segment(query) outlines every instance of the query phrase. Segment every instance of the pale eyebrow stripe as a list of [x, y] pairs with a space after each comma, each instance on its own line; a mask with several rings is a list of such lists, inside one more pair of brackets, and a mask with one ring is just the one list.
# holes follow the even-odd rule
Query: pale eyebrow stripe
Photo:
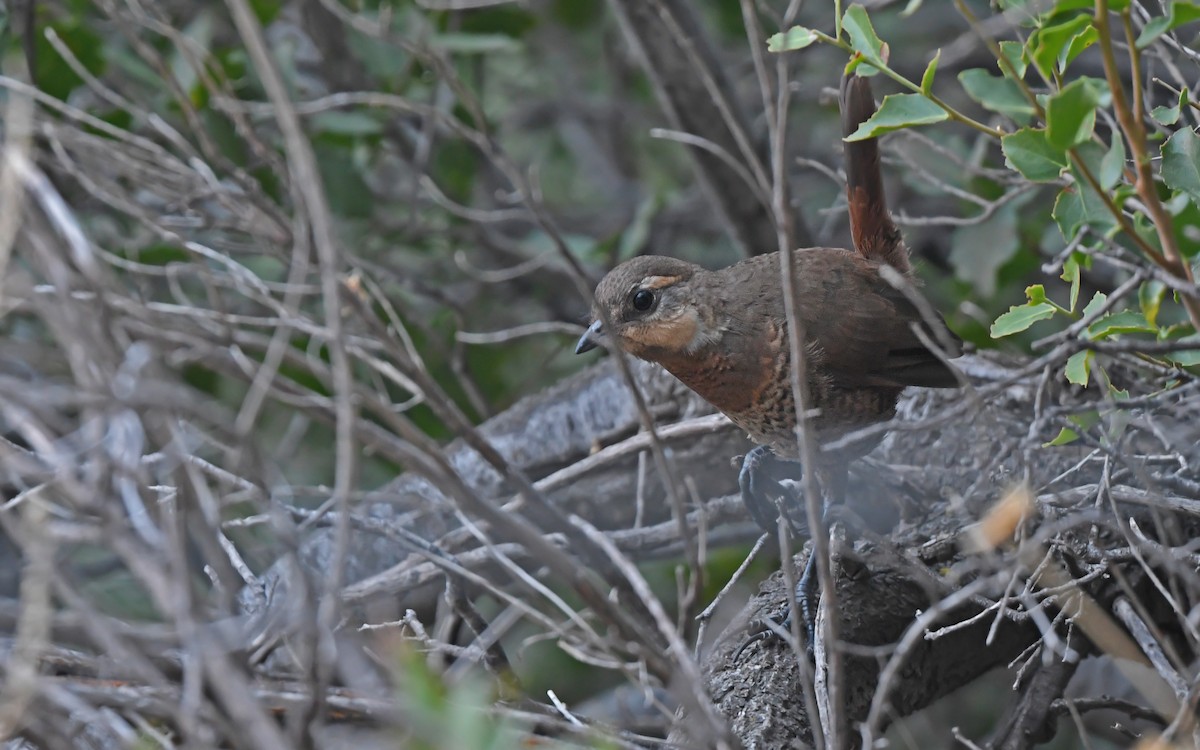
[[635, 288], [658, 289], [673, 285], [679, 281], [681, 277], [677, 276], [656, 276], [645, 277]]

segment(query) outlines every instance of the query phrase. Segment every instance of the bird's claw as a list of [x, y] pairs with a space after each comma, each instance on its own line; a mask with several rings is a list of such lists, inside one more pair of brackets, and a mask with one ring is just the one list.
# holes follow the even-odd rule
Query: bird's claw
[[[749, 634], [732, 656], [734, 661], [739, 660], [747, 648], [756, 643], [771, 641], [788, 641], [787, 635], [791, 630], [793, 608], [785, 604], [779, 611], [757, 622], [758, 628]], [[814, 658], [815, 620], [806, 614], [809, 609], [808, 601], [801, 605], [803, 621], [805, 628], [805, 637], [804, 644], [805, 654], [811, 662]]]
[[774, 532], [777, 528], [777, 520], [782, 514], [795, 536], [803, 535], [802, 525], [795, 522], [791, 513], [785, 512], [788, 507], [794, 505], [794, 494], [782, 485], [781, 479], [793, 478], [798, 474], [799, 466], [796, 462], [779, 459], [765, 446], [757, 446], [745, 455], [738, 478], [743, 503], [757, 525], [765, 531]]
[[748, 636], [747, 640], [740, 645], [733, 657], [737, 661], [748, 646], [754, 643], [767, 640], [780, 639], [781, 635], [791, 631], [793, 612], [798, 611], [803, 625], [805, 637], [804, 645], [806, 654], [810, 661], [814, 659], [814, 647], [816, 635], [816, 616], [820, 593], [814, 555], [810, 554], [795, 590], [794, 607], [787, 602], [774, 614], [758, 622], [759, 629]]

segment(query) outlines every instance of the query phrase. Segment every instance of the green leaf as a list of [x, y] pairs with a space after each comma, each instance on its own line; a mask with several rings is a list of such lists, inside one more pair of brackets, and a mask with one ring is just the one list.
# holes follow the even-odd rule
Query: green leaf
[[1161, 124], [1168, 125], [1173, 125], [1177, 123], [1180, 117], [1182, 112], [1186, 107], [1188, 103], [1188, 88], [1183, 88], [1180, 92], [1176, 106], [1171, 107], [1161, 106], [1155, 107], [1151, 112], [1151, 117]]
[[[36, 73], [35, 85], [43, 92], [65, 101], [73, 90], [84, 82], [73, 67], [67, 63], [51, 45], [46, 36], [51, 28], [57, 34], [60, 42], [67, 47], [75, 57], [75, 63], [97, 78], [102, 77], [108, 63], [106, 57], [123, 45], [115, 43], [109, 44], [97, 33], [98, 29], [96, 25], [77, 15], [57, 12], [53, 16], [64, 16], [61, 20], [48, 21], [52, 14], [39, 12], [35, 15], [48, 20], [44, 24], [40, 22], [31, 39], [35, 47]], [[17, 37], [6, 27], [0, 34], [0, 38], [5, 40], [6, 46]], [[5, 3], [5, 8], [10, 9], [15, 6]], [[156, 77], [157, 82], [161, 85], [161, 78]], [[30, 5], [31, 12], [35, 6]]]
[[1076, 258], [1072, 256], [1065, 261], [1060, 279], [1070, 282], [1069, 311], [1074, 312], [1077, 303], [1081, 280], [1080, 266]]
[[1139, 288], [1138, 295], [1140, 310], [1150, 326], [1156, 326], [1158, 314], [1165, 295], [1166, 287], [1162, 282], [1152, 280], [1144, 282]]
[[507, 35], [499, 34], [445, 33], [431, 35], [430, 44], [435, 48], [449, 53], [470, 54], [510, 53], [521, 51], [522, 47], [519, 41]]
[[361, 170], [348, 155], [348, 149], [344, 146], [317, 139], [313, 144], [313, 149], [325, 188], [330, 206], [339, 217], [366, 218], [370, 215], [375, 205], [374, 196], [365, 181]]
[[1000, 315], [992, 325], [990, 331], [992, 338], [997, 339], [1026, 330], [1035, 323], [1053, 317], [1056, 312], [1055, 306], [1047, 302], [1023, 305], [1011, 307], [1009, 311]]
[[459, 202], [467, 202], [478, 176], [480, 158], [474, 150], [462, 141], [446, 139], [437, 144], [432, 153], [431, 176], [445, 193]]
[[1172, 189], [1185, 191], [1195, 199], [1200, 201], [1200, 137], [1188, 127], [1175, 132], [1163, 146], [1161, 151], [1162, 155], [1161, 174], [1166, 185]]
[[1096, 42], [1098, 39], [1098, 34], [1094, 26], [1089, 26], [1072, 37], [1069, 43], [1060, 58], [1060, 65], [1064, 69], [1081, 53]]
[[[1001, 41], [999, 44], [1003, 58], [1011, 67], [1014, 73], [1017, 78], [1023, 78], [1027, 67], [1027, 63], [1024, 53], [1024, 44], [1014, 41]], [[1004, 71], [1003, 65], [999, 68]]]
[[[975, 293], [986, 298], [995, 294], [1000, 270], [1021, 250], [1018, 220], [1018, 210], [1025, 195], [1003, 206], [983, 221], [958, 227], [953, 234], [950, 260], [956, 277], [970, 284]], [[1044, 295], [1035, 301], [1045, 301]], [[1027, 193], [1031, 198], [1034, 193]]]
[[[469, 33], [496, 33], [519, 39], [539, 25], [539, 20], [535, 13], [517, 3], [502, 5], [494, 3], [486, 3], [491, 6], [460, 14], [454, 25], [461, 31]], [[584, 28], [588, 20], [588, 3], [573, 3], [577, 8], [570, 10], [564, 8], [565, 3], [552, 3], [550, 10], [556, 21], [576, 30]], [[357, 7], [379, 7], [378, 3], [357, 2]], [[403, 24], [415, 14], [405, 14], [404, 19], [396, 18], [394, 23]], [[413, 4], [391, 3], [400, 13], [404, 13], [403, 6]], [[591, 20], [593, 26], [600, 18], [601, 14], [594, 14]]]
[[1072, 355], [1067, 361], [1064, 373], [1068, 382], [1085, 387], [1089, 384], [1090, 366], [1091, 362], [1094, 358], [1094, 352], [1090, 350], [1082, 350]]
[[941, 51], [939, 48], [928, 64], [923, 74], [920, 86], [921, 93], [927, 96], [931, 93], [934, 79], [940, 57]]
[[1180, 117], [1181, 109], [1179, 106], [1168, 107], [1164, 106], [1158, 106], [1153, 108], [1150, 114], [1153, 119], [1163, 125], [1173, 125], [1177, 123]]
[[1146, 24], [1135, 43], [1137, 49], [1144, 49], [1165, 33], [1187, 23], [1200, 20], [1200, 5], [1196, 4], [1194, 0], [1173, 0], [1170, 4], [1166, 15], [1155, 18]]
[[265, 26], [270, 24], [282, 9], [282, 0], [250, 0], [250, 4], [260, 23]]
[[1197, 345], [1197, 349], [1181, 350], [1170, 353], [1165, 357], [1169, 360], [1180, 366], [1189, 367], [1200, 365], [1200, 336], [1193, 335], [1185, 338], [1186, 341], [1196, 341]]
[[1085, 15], [1079, 15], [1065, 22], [1044, 27], [1029, 40], [1033, 47], [1029, 57], [1045, 78], [1050, 79], [1060, 70], [1061, 60], [1066, 56], [1075, 37], [1083, 33], [1092, 26], [1091, 18]]
[[[1085, 226], [1101, 236], [1109, 236], [1117, 231], [1118, 224], [1103, 197], [1088, 184], [1077, 167], [1073, 164], [1070, 171], [1075, 181], [1061, 191], [1056, 201], [1053, 215], [1065, 239], [1073, 238], [1080, 228]], [[1106, 152], [1098, 144], [1088, 142], [1078, 145], [1075, 152], [1092, 174], [1098, 175]], [[1115, 200], [1119, 206], [1121, 200]]]
[[1079, 191], [1079, 186], [1072, 184], [1062, 189], [1057, 196], [1052, 214], [1064, 239], [1071, 240], [1081, 228], [1089, 223], [1091, 216], [1088, 212]]
[[[212, 49], [214, 18], [213, 13], [202, 11], [180, 31], [186, 43], [176, 47], [168, 59], [171, 73], [182, 91], [191, 93], [196, 89], [200, 81], [194, 66], [196, 59], [205, 57]], [[183, 46], [190, 50], [186, 55], [182, 50]]]
[[1090, 430], [1101, 422], [1101, 414], [1096, 410], [1091, 410], [1069, 415], [1066, 419], [1082, 431]]
[[1144, 315], [1139, 311], [1126, 310], [1121, 312], [1106, 314], [1088, 327], [1089, 338], [1100, 340], [1113, 335], [1135, 333], [1153, 333], [1154, 329], [1147, 321]]
[[1055, 438], [1048, 442], [1043, 443], [1042, 447], [1053, 447], [1065, 445], [1072, 443], [1079, 439], [1079, 434], [1070, 428], [1063, 427]]
[[800, 26], [794, 26], [785, 32], [775, 34], [767, 39], [768, 51], [777, 53], [798, 50], [808, 47], [818, 39], [817, 34], [809, 28]]
[[1087, 81], [1081, 79], [1073, 82], [1059, 91], [1049, 99], [1046, 109], [1047, 131], [1047, 140], [1054, 147], [1065, 150], [1073, 147], [1089, 139], [1093, 131], [1095, 123], [1095, 110], [1099, 100], [1099, 95]]
[[357, 136], [374, 135], [382, 132], [383, 127], [381, 122], [364, 111], [349, 111], [329, 110], [313, 115], [310, 119], [314, 131], [346, 136]]
[[843, 16], [842, 27], [847, 34], [852, 49], [862, 55], [869, 63], [884, 64], [884, 45], [875, 32], [866, 9], [861, 4], [855, 3], [848, 8]]
[[1126, 155], [1123, 138], [1120, 132], [1114, 130], [1111, 147], [1101, 161], [1097, 177], [1103, 189], [1110, 189], [1116, 185], [1121, 178], [1125, 165]]
[[1026, 123], [1035, 112], [1034, 106], [1024, 95], [1018, 84], [1009, 78], [994, 76], [982, 68], [974, 68], [960, 72], [958, 78], [968, 96], [989, 110], [1009, 116], [1022, 123]]
[[864, 140], [903, 128], [936, 123], [948, 119], [948, 113], [925, 96], [918, 94], [887, 95], [877, 112], [865, 122], [851, 135], [844, 139], [850, 142]]
[[1180, 252], [1185, 257], [1190, 259], [1200, 257], [1200, 231], [1195, 231], [1200, 225], [1200, 200], [1195, 200], [1187, 192], [1176, 192], [1164, 201], [1164, 205], [1172, 219], [1172, 224], [1176, 231], [1177, 240]]
[[[1067, 415], [1066, 420], [1075, 427], [1062, 427], [1058, 436], [1043, 446], [1058, 445], [1064, 445], [1074, 441], [1083, 433], [1099, 425], [1102, 420], [1100, 413], [1096, 410], [1090, 410], [1080, 413]], [[1085, 352], [1080, 352], [1071, 358], [1073, 359], [1080, 354], [1085, 354]], [[1118, 395], [1113, 394], [1118, 401], [1122, 398]], [[1094, 358], [1088, 357], [1089, 362], [1095, 362]], [[1093, 352], [1086, 352], [1087, 355]]]
[[1063, 150], [1053, 146], [1047, 141], [1045, 131], [1031, 128], [1025, 128], [1001, 138], [1001, 143], [1007, 166], [1017, 171], [1026, 178], [1036, 182], [1047, 182], [1057, 180], [1068, 163], [1067, 155]]
[[1089, 316], [1101, 307], [1107, 300], [1107, 296], [1105, 293], [1097, 291], [1085, 307], [1082, 313], [1084, 317]]

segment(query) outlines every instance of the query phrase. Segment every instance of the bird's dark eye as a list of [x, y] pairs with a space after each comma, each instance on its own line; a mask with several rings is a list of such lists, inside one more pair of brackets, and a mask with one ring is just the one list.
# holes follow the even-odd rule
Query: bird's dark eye
[[648, 290], [643, 289], [637, 291], [632, 298], [632, 305], [634, 309], [640, 312], [645, 312], [651, 309], [654, 305], [655, 301], [655, 297], [654, 293]]

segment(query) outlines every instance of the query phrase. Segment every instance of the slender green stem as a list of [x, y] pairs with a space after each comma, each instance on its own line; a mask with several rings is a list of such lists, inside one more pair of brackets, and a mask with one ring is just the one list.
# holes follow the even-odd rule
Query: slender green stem
[[[939, 98], [931, 94], [924, 94], [919, 85], [909, 80], [891, 68], [881, 60], [868, 58], [863, 55], [862, 59], [884, 75], [912, 92], [923, 95], [946, 112], [950, 119], [961, 123], [995, 138], [1000, 138], [1007, 134], [1003, 129], [991, 127], [962, 113]], [[849, 43], [814, 29], [813, 33], [820, 42], [834, 46], [848, 53], [853, 54], [857, 52]]]
[[1038, 119], [1045, 120], [1045, 112], [1035, 93], [1032, 89], [1016, 71], [993, 37], [985, 32], [977, 17], [962, 0], [955, 0], [955, 4], [960, 13], [992, 53], [1001, 69], [1007, 79], [1016, 83], [1023, 95], [1033, 108]]

